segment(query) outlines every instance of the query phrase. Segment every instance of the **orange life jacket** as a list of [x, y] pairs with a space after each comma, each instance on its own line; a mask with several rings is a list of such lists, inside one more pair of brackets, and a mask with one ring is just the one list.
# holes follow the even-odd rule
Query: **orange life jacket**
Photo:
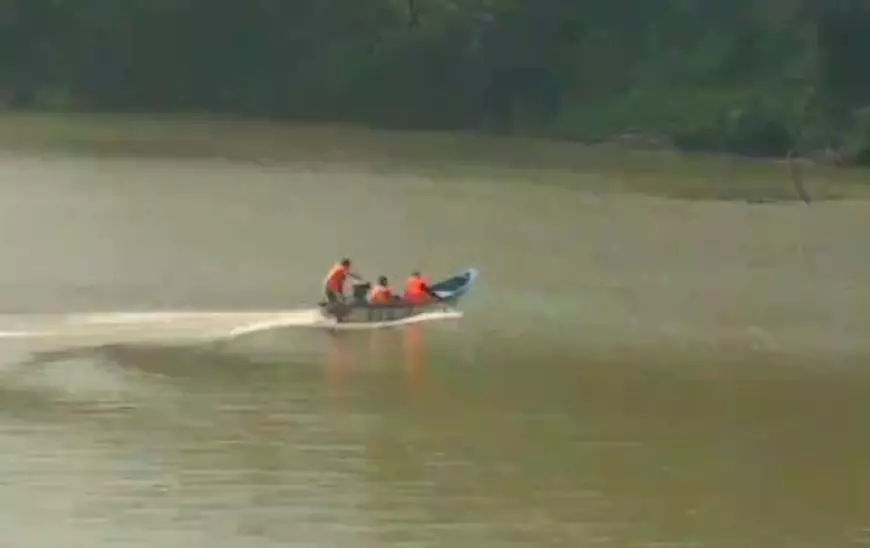
[[427, 280], [421, 276], [411, 276], [407, 282], [404, 295], [404, 299], [413, 303], [424, 303], [431, 299], [431, 297], [427, 291], [428, 285]]
[[391, 291], [387, 287], [381, 286], [377, 286], [372, 289], [370, 296], [370, 302], [373, 304], [387, 304], [391, 302], [393, 296]]
[[326, 289], [332, 291], [341, 293], [343, 291], [344, 283], [349, 273], [349, 269], [340, 264], [338, 264], [331, 269], [327, 275], [325, 282]]

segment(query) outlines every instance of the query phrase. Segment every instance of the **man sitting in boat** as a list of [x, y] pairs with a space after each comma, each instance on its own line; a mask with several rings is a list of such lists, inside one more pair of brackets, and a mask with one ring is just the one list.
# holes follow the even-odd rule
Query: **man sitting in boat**
[[403, 298], [406, 301], [413, 304], [424, 304], [433, 300], [442, 301], [440, 297], [430, 289], [427, 279], [418, 271], [414, 271], [411, 275], [407, 282]]
[[394, 302], [395, 298], [389, 287], [387, 276], [380, 276], [378, 279], [378, 285], [371, 289], [369, 299], [370, 304], [375, 305], [386, 305]]
[[352, 271], [351, 260], [347, 258], [344, 258], [330, 270], [324, 281], [324, 293], [328, 303], [333, 303], [344, 299], [344, 284], [347, 278], [350, 277], [362, 281], [361, 277]]

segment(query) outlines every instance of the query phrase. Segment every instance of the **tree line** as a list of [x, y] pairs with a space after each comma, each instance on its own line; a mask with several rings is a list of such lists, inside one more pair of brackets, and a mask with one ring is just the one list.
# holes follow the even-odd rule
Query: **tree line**
[[201, 111], [289, 119], [356, 121], [383, 127], [474, 130], [592, 140], [631, 134], [653, 136], [686, 149], [722, 151], [761, 156], [782, 155], [794, 149], [830, 149], [856, 162], [870, 163], [870, 3], [865, 0], [65, 0], [4, 0], [0, 9], [0, 104], [15, 108], [140, 112]]

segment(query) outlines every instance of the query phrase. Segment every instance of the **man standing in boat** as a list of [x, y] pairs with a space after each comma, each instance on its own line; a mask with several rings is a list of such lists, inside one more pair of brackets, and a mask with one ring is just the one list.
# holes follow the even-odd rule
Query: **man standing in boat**
[[405, 291], [403, 297], [404, 300], [413, 304], [425, 304], [431, 300], [442, 301], [440, 297], [430, 289], [428, 281], [419, 271], [413, 271], [406, 284]]
[[363, 281], [361, 277], [352, 271], [351, 260], [348, 258], [344, 258], [330, 270], [324, 281], [324, 293], [328, 303], [334, 303], [344, 299], [344, 283], [348, 277], [353, 278], [359, 281]]

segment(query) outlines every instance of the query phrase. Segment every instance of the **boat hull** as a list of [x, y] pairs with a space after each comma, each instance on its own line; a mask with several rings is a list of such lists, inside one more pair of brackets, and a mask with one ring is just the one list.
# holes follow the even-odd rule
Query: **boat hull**
[[403, 303], [373, 306], [369, 305], [336, 303], [331, 306], [321, 306], [321, 312], [325, 317], [334, 319], [342, 323], [373, 323], [396, 322], [416, 316], [451, 309], [447, 306], [437, 302], [432, 304], [414, 305]]

